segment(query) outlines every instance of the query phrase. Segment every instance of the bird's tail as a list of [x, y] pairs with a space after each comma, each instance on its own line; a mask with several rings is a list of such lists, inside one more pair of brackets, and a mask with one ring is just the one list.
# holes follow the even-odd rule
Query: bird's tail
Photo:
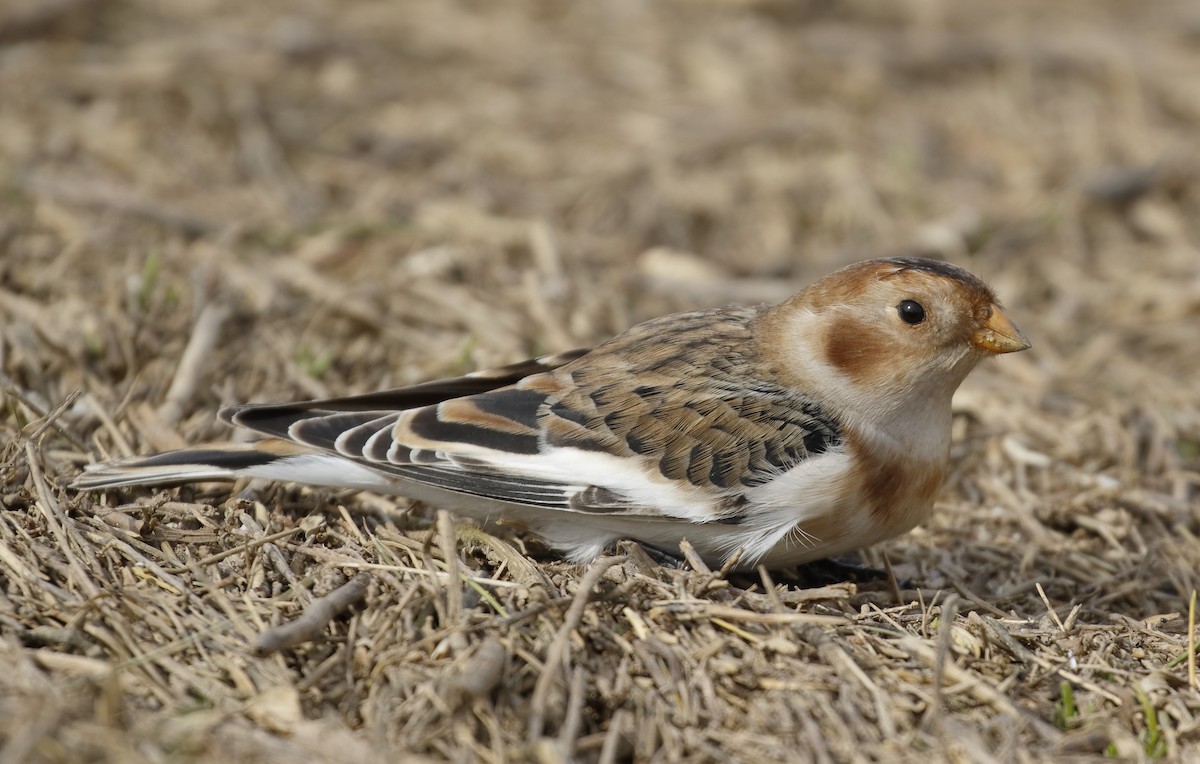
[[382, 474], [340, 457], [308, 451], [285, 441], [271, 439], [247, 444], [232, 443], [189, 448], [152, 455], [120, 459], [89, 465], [71, 484], [77, 490], [102, 490], [121, 487], [167, 485], [204, 481], [235, 480], [241, 478], [255, 478], [359, 489], [386, 491], [393, 486]]

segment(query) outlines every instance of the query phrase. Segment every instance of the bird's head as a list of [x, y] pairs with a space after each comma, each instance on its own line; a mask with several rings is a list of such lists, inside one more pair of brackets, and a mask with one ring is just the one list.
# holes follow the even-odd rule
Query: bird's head
[[1027, 349], [1030, 343], [1003, 311], [995, 294], [982, 280], [957, 266], [922, 258], [890, 258], [856, 263], [836, 271], [773, 309], [763, 323], [779, 347], [785, 368], [790, 365], [808, 385], [825, 378], [824, 386], [839, 391], [847, 408], [882, 411], [912, 405], [914, 401], [947, 402], [968, 372], [984, 357]]

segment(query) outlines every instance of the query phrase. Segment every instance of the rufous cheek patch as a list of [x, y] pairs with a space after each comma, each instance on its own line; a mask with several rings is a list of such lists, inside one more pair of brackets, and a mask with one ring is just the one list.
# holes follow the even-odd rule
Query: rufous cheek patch
[[828, 363], [854, 380], [869, 380], [885, 370], [890, 360], [890, 340], [877, 330], [866, 324], [850, 318], [839, 318], [833, 322], [826, 337], [824, 351]]

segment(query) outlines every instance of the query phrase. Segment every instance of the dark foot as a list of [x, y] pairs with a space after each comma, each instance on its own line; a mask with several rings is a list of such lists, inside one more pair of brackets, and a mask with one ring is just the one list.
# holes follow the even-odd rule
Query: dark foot
[[[830, 585], [849, 581], [859, 584], [866, 584], [888, 582], [890, 577], [887, 571], [864, 565], [854, 558], [826, 558], [797, 566], [791, 570], [773, 572], [776, 582], [807, 588]], [[908, 586], [907, 582], [897, 582], [901, 588]]]
[[889, 578], [887, 571], [865, 565], [853, 558], [828, 558], [799, 566], [801, 572], [808, 570], [813, 576], [825, 576], [830, 584], [846, 581], [856, 582], [885, 581]]
[[643, 557], [652, 564], [662, 567], [677, 568], [683, 568], [686, 563], [682, 556], [632, 539], [623, 539], [613, 543], [614, 551], [627, 554], [633, 557]]

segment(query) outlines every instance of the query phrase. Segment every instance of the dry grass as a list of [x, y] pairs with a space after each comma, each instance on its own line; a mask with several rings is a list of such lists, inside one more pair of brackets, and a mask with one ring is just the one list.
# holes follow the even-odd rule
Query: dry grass
[[[1200, 22], [1194, 4], [1102, 2], [558, 2], [193, 0], [23, 0], [0, 7], [0, 528], [0, 762], [159, 761], [967, 761], [1200, 760], [1200, 694], [1188, 652], [1188, 600], [1200, 585]], [[732, 300], [773, 300], [846, 260], [914, 250], [954, 259], [993, 282], [1036, 347], [978, 371], [959, 394], [954, 473], [928, 526], [863, 554], [877, 565], [886, 557], [911, 590], [841, 583], [813, 590], [650, 566], [636, 551], [582, 569], [466, 527], [391, 517], [397, 507], [376, 497], [276, 486], [79, 495], [63, 487], [86, 460], [227, 436], [211, 416], [219, 403], [358, 392], [589, 343], [656, 313]], [[270, 631], [302, 617], [299, 635]]]

